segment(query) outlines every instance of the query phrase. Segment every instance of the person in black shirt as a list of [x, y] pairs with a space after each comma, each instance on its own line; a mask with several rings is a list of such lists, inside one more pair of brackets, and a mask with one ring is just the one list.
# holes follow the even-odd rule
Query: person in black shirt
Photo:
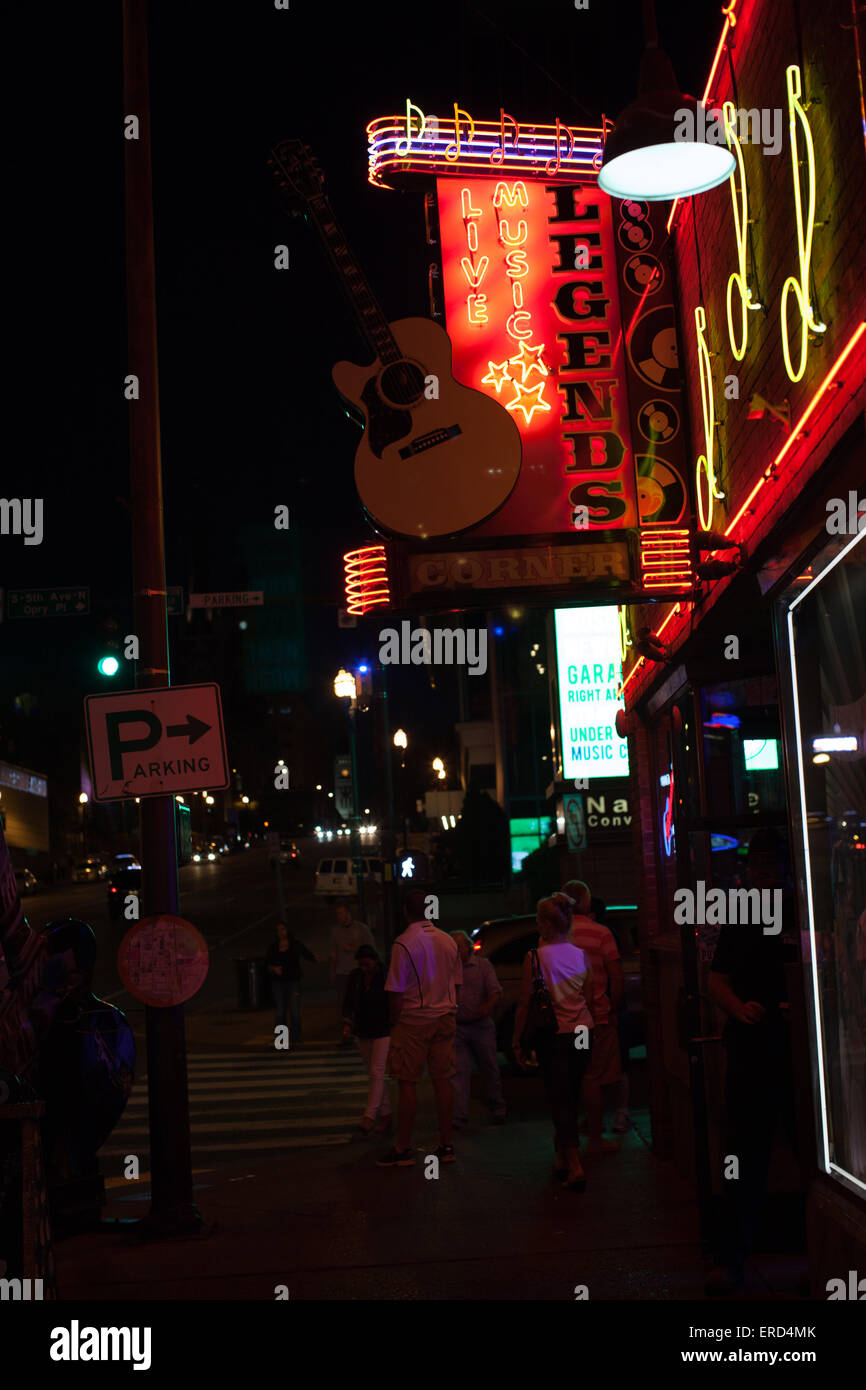
[[271, 981], [275, 1011], [275, 1026], [285, 1026], [288, 1014], [290, 1022], [289, 1038], [291, 1051], [302, 1046], [301, 998], [302, 958], [314, 963], [318, 963], [317, 957], [299, 940], [292, 935], [284, 921], [277, 924], [277, 938], [269, 947], [266, 955]]
[[354, 1032], [370, 1079], [370, 1084], [365, 1111], [355, 1131], [358, 1137], [368, 1135], [375, 1129], [376, 1134], [389, 1132], [392, 1126], [392, 1114], [385, 1073], [390, 1043], [390, 1016], [389, 999], [385, 989], [385, 974], [382, 961], [373, 947], [362, 943], [356, 953], [357, 967], [348, 977], [343, 1007], [343, 1036], [348, 1040]]
[[[781, 932], [765, 935], [763, 923], [727, 924], [721, 928], [709, 976], [709, 995], [728, 1016], [723, 1035], [726, 1057], [725, 1097], [727, 1138], [725, 1154], [738, 1158], [738, 1177], [725, 1175], [724, 1232], [716, 1267], [706, 1284], [707, 1295], [725, 1295], [743, 1287], [745, 1260], [751, 1251], [755, 1226], [765, 1189], [777, 1121], [781, 1121], [792, 1147], [796, 1150], [794, 1088], [785, 969], [799, 960], [792, 904], [786, 893], [782, 899]], [[768, 828], [755, 832], [748, 848], [749, 887], [776, 891], [785, 880], [785, 849], [778, 832]]]

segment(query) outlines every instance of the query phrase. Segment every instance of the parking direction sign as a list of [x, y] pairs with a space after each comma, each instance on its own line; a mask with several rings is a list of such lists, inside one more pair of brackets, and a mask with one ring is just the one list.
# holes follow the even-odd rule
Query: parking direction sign
[[263, 591], [235, 591], [233, 592], [189, 593], [189, 603], [191, 608], [240, 607], [263, 606]]
[[229, 787], [230, 782], [219, 687], [211, 683], [86, 696], [85, 707], [93, 796], [96, 801], [108, 801]]

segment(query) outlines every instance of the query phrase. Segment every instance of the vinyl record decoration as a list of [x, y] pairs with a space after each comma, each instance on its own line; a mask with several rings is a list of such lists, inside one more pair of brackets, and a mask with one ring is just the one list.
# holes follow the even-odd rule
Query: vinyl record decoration
[[638, 490], [641, 525], [662, 524], [674, 524], [682, 518], [687, 500], [686, 488], [682, 477], [670, 464], [651, 455], [642, 455], [637, 457]]

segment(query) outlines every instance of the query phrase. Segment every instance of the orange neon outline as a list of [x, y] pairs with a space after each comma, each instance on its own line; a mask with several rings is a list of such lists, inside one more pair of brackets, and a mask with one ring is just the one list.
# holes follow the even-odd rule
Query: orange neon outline
[[[729, 6], [722, 8], [722, 13], [726, 16], [725, 21], [701, 101], [702, 105], [706, 106], [711, 86], [724, 48], [730, 31], [735, 27], [738, 21], [735, 12], [737, 0], [730, 0]], [[669, 235], [680, 198], [674, 200], [666, 226]]]
[[510, 189], [506, 180], [499, 180], [496, 185], [493, 197], [493, 207], [497, 209], [505, 202], [507, 206], [527, 208], [529, 201], [524, 180], [512, 180]]
[[812, 414], [829, 385], [866, 331], [866, 320], [859, 326], [840, 355], [829, 370], [797, 424], [793, 426], [786, 442], [773, 461], [761, 476], [736, 514], [729, 524], [724, 534], [728, 537], [766, 481], [768, 481], [802, 432], [803, 427]]
[[[512, 378], [512, 383], [517, 393], [511, 402], [506, 404], [506, 410], [513, 411], [519, 409], [523, 411], [526, 424], [530, 423], [535, 410], [539, 410], [547, 412], [551, 411], [551, 405], [540, 397], [546, 383], [542, 379], [534, 388], [529, 388]], [[520, 399], [521, 395], [531, 398], [535, 397], [527, 415], [527, 408]]]
[[484, 277], [489, 264], [489, 258], [485, 255], [480, 258], [478, 267], [473, 266], [471, 260], [467, 257], [462, 258], [460, 264], [466, 278], [470, 286], [474, 290], [479, 289]]
[[473, 326], [488, 324], [487, 293], [470, 293], [467, 297], [468, 322]]
[[506, 331], [510, 337], [516, 340], [526, 339], [532, 337], [532, 329], [519, 330], [516, 326], [518, 320], [529, 321], [532, 315], [526, 310], [519, 310], [511, 314], [506, 323]]
[[516, 364], [522, 372], [521, 383], [525, 382], [531, 370], [536, 369], [544, 376], [548, 375], [549, 371], [540, 359], [545, 345], [541, 344], [536, 347], [530, 347], [525, 340], [521, 340], [517, 354], [508, 359], [509, 364]]
[[[510, 382], [513, 380], [508, 371], [508, 360], [504, 360], [502, 364], [497, 364], [492, 361], [488, 361], [489, 370], [486, 376], [481, 379], [483, 384], [489, 384], [494, 386], [498, 396], [502, 386], [506, 381]], [[498, 380], [495, 373], [500, 373]]]

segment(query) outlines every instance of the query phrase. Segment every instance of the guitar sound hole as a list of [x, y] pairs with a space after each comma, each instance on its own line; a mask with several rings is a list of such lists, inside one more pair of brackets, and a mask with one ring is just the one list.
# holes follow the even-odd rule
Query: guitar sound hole
[[425, 381], [424, 372], [416, 365], [407, 360], [385, 367], [379, 379], [380, 393], [387, 402], [396, 406], [410, 406], [423, 396]]

